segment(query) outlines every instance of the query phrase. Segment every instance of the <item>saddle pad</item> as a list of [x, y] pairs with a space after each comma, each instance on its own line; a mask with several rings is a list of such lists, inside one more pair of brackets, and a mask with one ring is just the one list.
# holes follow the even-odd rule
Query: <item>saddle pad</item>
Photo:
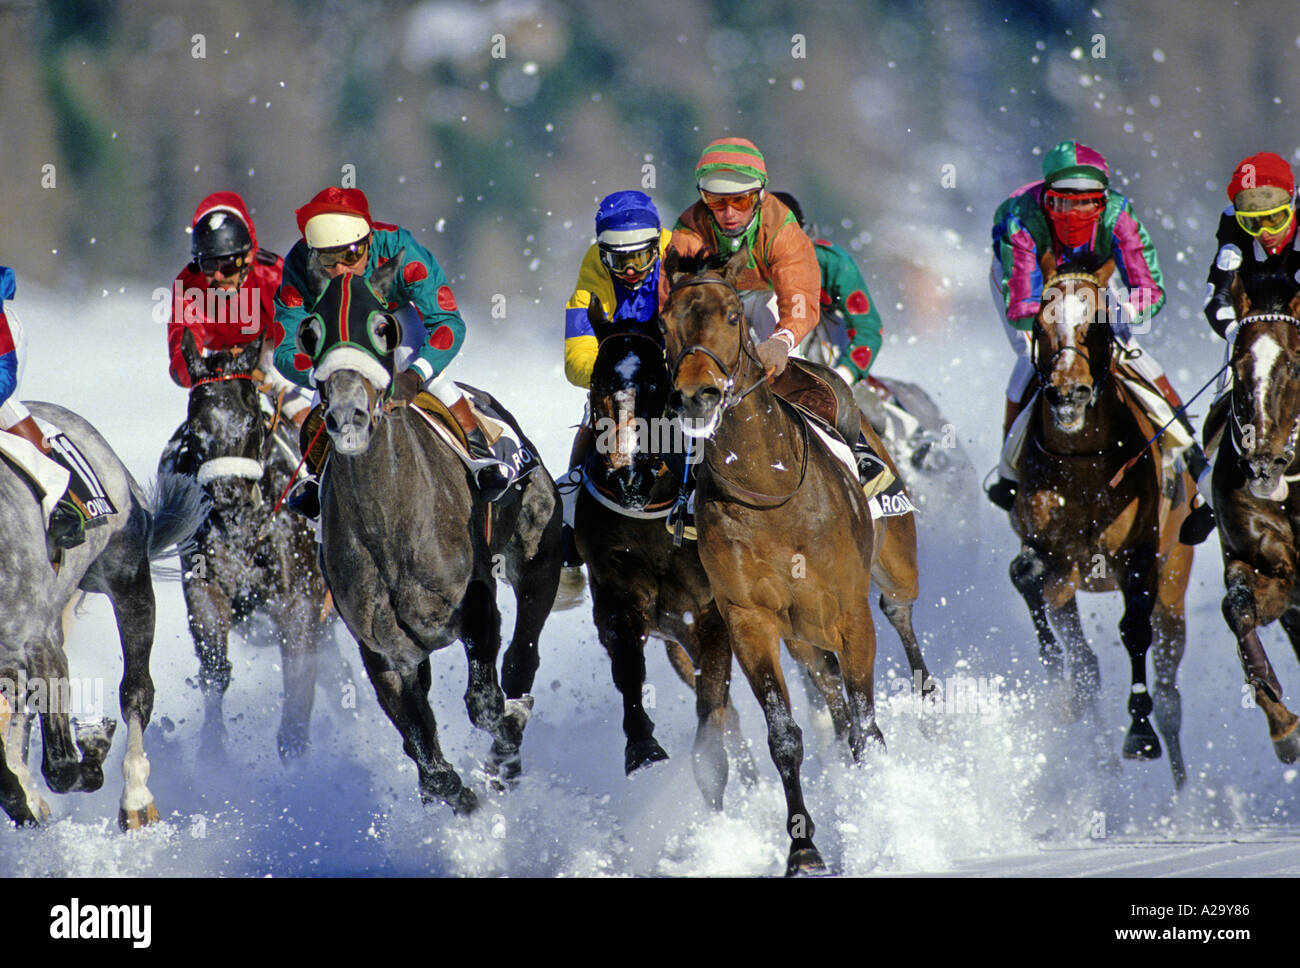
[[[872, 489], [869, 494], [864, 486], [870, 512], [873, 520], [915, 512], [916, 508], [907, 496], [903, 483], [886, 468], [869, 483]], [[852, 480], [858, 481], [857, 463], [852, 450], [836, 436], [832, 436], [815, 421], [805, 417], [805, 424], [812, 429], [836, 458], [846, 467]]]
[[[517, 478], [522, 478], [541, 466], [540, 458], [522, 438], [522, 433], [493, 408], [484, 397], [475, 393], [472, 388], [461, 386], [497, 459], [514, 469]], [[476, 470], [494, 463], [491, 459], [474, 458], [469, 454], [464, 431], [446, 406], [432, 394], [422, 390], [414, 400], [416, 410], [445, 441], [451, 445], [458, 455], [471, 469]]]
[[65, 467], [70, 473], [68, 491], [86, 517], [87, 524], [118, 512], [90, 464], [74, 443], [62, 433], [55, 431], [51, 436], [46, 426], [41, 426], [51, 450], [50, 457]]

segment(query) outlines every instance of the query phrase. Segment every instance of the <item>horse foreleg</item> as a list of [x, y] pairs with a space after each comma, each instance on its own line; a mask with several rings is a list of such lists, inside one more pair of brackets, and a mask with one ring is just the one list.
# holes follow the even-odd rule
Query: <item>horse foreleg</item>
[[359, 640], [360, 654], [381, 706], [402, 737], [404, 751], [418, 766], [420, 799], [426, 804], [438, 799], [446, 802], [456, 814], [469, 814], [478, 807], [478, 798], [463, 782], [441, 751], [437, 736], [436, 720], [427, 700], [431, 677], [427, 656], [416, 669], [400, 669], [390, 660]]
[[228, 637], [230, 633], [232, 610], [229, 598], [215, 582], [202, 579], [191, 578], [184, 581], [184, 589], [189, 627], [199, 662], [198, 683], [204, 702], [204, 721], [201, 732], [200, 756], [217, 758], [223, 754], [226, 740], [223, 707], [223, 699], [232, 679], [232, 665], [228, 657]]
[[1044, 592], [1046, 577], [1046, 566], [1041, 556], [1035, 549], [1026, 548], [1010, 564], [1010, 575], [1012, 582], [1024, 599], [1029, 609], [1038, 639], [1040, 657], [1046, 669], [1049, 680], [1056, 682], [1064, 680], [1064, 654], [1052, 631], [1048, 618]]
[[45, 638], [29, 644], [27, 650], [30, 694], [29, 701], [33, 709], [39, 713], [42, 731], [42, 773], [51, 790], [57, 793], [92, 792], [101, 788], [104, 780], [102, 765], [111, 739], [111, 730], [95, 730], [92, 723], [84, 735], [73, 736], [70, 704], [71, 694], [66, 657], [62, 647], [62, 632], [57, 620]]
[[768, 730], [769, 751], [781, 777], [787, 804], [787, 831], [791, 839], [786, 876], [825, 873], [826, 867], [813, 842], [815, 826], [804, 802], [799, 773], [803, 756], [802, 733], [791, 714], [789, 697], [780, 664], [780, 636], [775, 617], [770, 611], [757, 608], [747, 609], [731, 605], [726, 616], [734, 654], [764, 712]]
[[864, 596], [842, 618], [841, 634], [840, 665], [849, 708], [849, 744], [854, 760], [860, 762], [865, 754], [869, 743], [877, 743], [883, 749], [884, 739], [875, 718], [874, 701], [874, 664], [876, 649], [876, 634], [868, 597]]
[[1098, 725], [1098, 703], [1100, 691], [1100, 673], [1098, 659], [1086, 640], [1073, 587], [1061, 582], [1059, 605], [1048, 599], [1048, 613], [1052, 623], [1061, 636], [1068, 665], [1071, 690], [1071, 714], [1076, 718], [1082, 718], [1094, 726]]
[[1181, 717], [1181, 698], [1176, 681], [1177, 671], [1185, 651], [1186, 633], [1185, 615], [1181, 595], [1176, 603], [1168, 604], [1162, 601], [1153, 612], [1154, 647], [1152, 653], [1154, 680], [1152, 691], [1157, 727], [1168, 751], [1175, 789], [1181, 789], [1186, 781], [1186, 769], [1180, 743]]
[[282, 714], [277, 734], [277, 746], [280, 758], [286, 763], [303, 755], [310, 747], [310, 720], [314, 702], [318, 665], [317, 649], [320, 643], [320, 625], [319, 606], [314, 596], [304, 594], [305, 589], [296, 589], [289, 593], [293, 600], [283, 606], [271, 608], [272, 617], [279, 632], [283, 690]]
[[0, 759], [0, 806], [16, 825], [39, 824], [50, 816], [49, 807], [34, 789], [22, 754], [23, 738], [27, 717], [25, 713], [15, 713], [6, 696], [0, 691], [0, 745], [3, 749], [3, 755]]
[[[698, 724], [693, 753], [693, 769], [697, 784], [707, 804], [715, 811], [721, 811], [729, 770], [726, 740], [729, 731], [739, 732], [734, 710], [729, 703], [731, 649], [727, 630], [715, 605], [711, 605], [694, 626], [696, 654], [699, 662], [699, 677], [695, 685]], [[747, 754], [742, 737], [737, 735], [737, 739]]]
[[464, 645], [468, 667], [468, 682], [464, 700], [471, 724], [493, 736], [493, 743], [485, 767], [490, 774], [509, 781], [521, 772], [520, 746], [525, 723], [520, 719], [506, 717], [505, 698], [499, 683], [496, 663], [500, 650], [500, 617], [496, 607], [494, 582], [474, 579], [470, 581], [460, 607], [460, 637]]
[[786, 641], [787, 649], [796, 660], [807, 685], [809, 698], [814, 703], [823, 702], [831, 719], [836, 741], [843, 740], [850, 734], [851, 718], [838, 661], [833, 654], [796, 638]]
[[1240, 560], [1230, 560], [1225, 570], [1226, 593], [1222, 606], [1223, 613], [1238, 642], [1238, 653], [1247, 683], [1253, 690], [1255, 702], [1265, 714], [1275, 753], [1281, 762], [1290, 763], [1300, 759], [1300, 721], [1283, 703], [1283, 690], [1258, 636], [1258, 629], [1284, 614], [1289, 604], [1292, 581], [1290, 575], [1276, 579]]
[[1146, 680], [1146, 657], [1153, 638], [1152, 615], [1156, 597], [1158, 579], [1155, 547], [1142, 545], [1133, 549], [1122, 581], [1125, 609], [1119, 624], [1121, 641], [1129, 655], [1131, 666], [1131, 685], [1127, 708], [1131, 721], [1122, 748], [1123, 757], [1130, 759], [1158, 759], [1162, 753], [1159, 740], [1150, 720], [1153, 704]]
[[623, 706], [623, 729], [626, 738], [625, 753], [625, 774], [629, 775], [656, 762], [668, 759], [668, 755], [654, 737], [654, 724], [644, 707], [646, 667], [644, 650], [649, 630], [649, 620], [646, 613], [649, 603], [629, 600], [613, 593], [602, 584], [593, 588], [593, 617], [600, 641], [610, 657], [613, 682], [621, 694]]

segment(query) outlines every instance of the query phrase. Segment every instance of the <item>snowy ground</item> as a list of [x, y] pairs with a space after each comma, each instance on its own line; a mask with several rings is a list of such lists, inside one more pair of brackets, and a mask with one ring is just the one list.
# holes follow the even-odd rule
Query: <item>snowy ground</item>
[[[742, 680], [734, 691], [742, 723], [754, 745], [762, 782], [750, 790], [733, 781], [723, 815], [706, 813], [689, 769], [694, 703], [655, 643], [648, 652], [657, 734], [673, 759], [629, 781], [622, 774], [621, 706], [586, 606], [552, 617], [543, 635], [535, 714], [525, 738], [525, 778], [507, 795], [485, 794], [485, 808], [467, 820], [418, 803], [414, 769], [363, 677], [355, 713], [334, 693], [318, 691], [310, 755], [288, 770], [274, 752], [280, 684], [277, 651], [232, 641], [235, 680], [226, 700], [231, 743], [224, 765], [197, 759], [201, 696], [185, 681], [197, 670], [179, 584], [160, 581], [153, 668], [158, 700], [145, 743], [163, 824], [126, 837], [116, 830], [122, 738], [111, 753], [105, 788], [93, 795], [48, 796], [56, 816], [39, 831], [0, 830], [0, 875], [545, 875], [769, 875], [781, 873], [787, 848], [780, 786], [766, 750], [759, 711]], [[857, 768], [849, 765], [795, 684], [796, 715], [806, 730], [805, 789], [823, 855], [842, 874], [1099, 875], [1293, 875], [1300, 871], [1300, 816], [1293, 806], [1295, 772], [1274, 761], [1262, 714], [1243, 705], [1240, 672], [1219, 609], [1221, 574], [1214, 538], [1198, 554], [1191, 590], [1188, 651], [1180, 675], [1189, 784], [1175, 799], [1166, 761], [1122, 764], [1117, 775], [1090, 769], [1079, 729], [1058, 725], [1042, 683], [1031, 624], [1005, 573], [1015, 545], [1004, 517], [979, 500], [975, 533], [957, 541], [939, 512], [922, 520], [922, 593], [915, 619], [932, 672], [950, 685], [956, 676], [981, 684], [950, 702], [941, 738], [925, 739], [896, 676], [907, 674], [900, 645], [882, 620], [878, 680], [888, 752]], [[163, 328], [151, 320], [147, 288], [74, 304], [27, 289], [18, 304], [32, 342], [22, 396], [64, 403], [92, 419], [142, 482], [150, 478], [164, 443], [184, 414], [185, 395], [167, 380]], [[553, 470], [562, 467], [582, 395], [564, 383], [554, 319], [511, 320], [508, 354], [491, 352], [499, 331], [470, 306], [471, 338], [455, 375], [488, 388], [514, 410]], [[977, 300], [981, 332], [934, 342], [893, 338], [885, 347], [881, 371], [923, 384], [952, 419], [981, 472], [992, 465], [1009, 357]], [[452, 648], [434, 656], [433, 697], [444, 749], [464, 775], [474, 769], [490, 743], [466, 721], [464, 653]], [[115, 715], [120, 655], [108, 600], [92, 596], [70, 627], [67, 647], [73, 676], [105, 678], [106, 713]], [[1104, 722], [1115, 753], [1123, 736], [1127, 662], [1117, 640], [1118, 599], [1085, 598], [1082, 611], [1102, 664]], [[1283, 682], [1296, 682], [1296, 663], [1276, 629], [1264, 635]], [[102, 361], [92, 378], [71, 379], [65, 360], [71, 346], [81, 361]], [[1171, 367], [1179, 384], [1195, 388], [1215, 367], [1210, 351], [1190, 379]], [[362, 677], [353, 642], [340, 627], [339, 652]]]

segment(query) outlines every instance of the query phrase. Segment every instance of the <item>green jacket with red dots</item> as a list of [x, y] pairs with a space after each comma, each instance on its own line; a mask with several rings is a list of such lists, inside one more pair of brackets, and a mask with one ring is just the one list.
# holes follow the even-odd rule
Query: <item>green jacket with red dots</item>
[[835, 363], [851, 370], [857, 380], [864, 378], [875, 360], [882, 344], [882, 320], [869, 294], [864, 278], [850, 252], [824, 239], [815, 239], [814, 246], [821, 275], [820, 303], [823, 313], [834, 312], [845, 321], [848, 343]]
[[[463, 344], [466, 328], [445, 273], [430, 253], [405, 229], [395, 225], [373, 222], [365, 274], [368, 278], [376, 268], [401, 254], [401, 265], [395, 277], [395, 288], [388, 306], [391, 311], [411, 303], [418, 312], [427, 331], [418, 354], [409, 365], [426, 381], [439, 374], [455, 356]], [[275, 365], [285, 377], [304, 387], [311, 385], [311, 361], [297, 350], [298, 326], [310, 313], [322, 290], [315, 289], [308, 269], [309, 247], [300, 239], [285, 259], [282, 283], [275, 297], [276, 318], [286, 332], [275, 352]]]

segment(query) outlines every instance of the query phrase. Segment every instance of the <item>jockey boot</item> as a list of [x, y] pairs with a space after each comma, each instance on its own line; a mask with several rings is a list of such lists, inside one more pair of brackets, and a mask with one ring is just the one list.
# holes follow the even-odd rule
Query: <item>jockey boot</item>
[[314, 477], [308, 477], [295, 486], [285, 503], [285, 507], [297, 514], [310, 520], [315, 520], [320, 515], [319, 486], [318, 479]]
[[568, 472], [556, 482], [560, 490], [564, 511], [564, 522], [562, 529], [563, 566], [568, 569], [581, 567], [582, 560], [575, 543], [573, 527], [573, 517], [576, 504], [577, 489], [582, 486], [582, 469], [594, 449], [596, 438], [594, 431], [589, 423], [583, 423], [577, 428], [571, 450]]
[[[90, 516], [82, 507], [69, 486], [51, 511], [48, 528], [50, 539], [56, 547], [67, 550], [78, 546], [85, 542], [85, 524]], [[52, 451], [31, 414], [6, 430], [30, 442], [43, 454], [49, 456]]]
[[[1018, 490], [1018, 482], [999, 475], [998, 480], [986, 490], [986, 494], [989, 500], [1001, 509], [1008, 512], [1013, 508]], [[1020, 401], [1007, 398], [1004, 413], [1003, 439], [1004, 443], [1009, 435], [1011, 428], [1021, 409]]]
[[485, 501], [494, 502], [504, 495], [512, 482], [511, 476], [493, 453], [484, 433], [472, 411], [467, 398], [463, 394], [458, 401], [448, 408], [466, 434], [469, 453], [473, 458], [497, 461], [478, 469], [475, 475], [476, 483]]
[[872, 448], [863, 433], [859, 432], [858, 438], [852, 448], [856, 463], [860, 482], [869, 495], [873, 495], [883, 490], [893, 482], [893, 475], [885, 462]]
[[[1199, 490], [1194, 490], [1189, 499], [1192, 509], [1190, 514], [1180, 526], [1179, 541], [1186, 545], [1192, 546], [1202, 543], [1215, 528], [1215, 518], [1211, 507], [1199, 494]], [[1210, 464], [1199, 443], [1195, 443], [1184, 452], [1184, 461], [1193, 480], [1198, 482], [1210, 470]]]

